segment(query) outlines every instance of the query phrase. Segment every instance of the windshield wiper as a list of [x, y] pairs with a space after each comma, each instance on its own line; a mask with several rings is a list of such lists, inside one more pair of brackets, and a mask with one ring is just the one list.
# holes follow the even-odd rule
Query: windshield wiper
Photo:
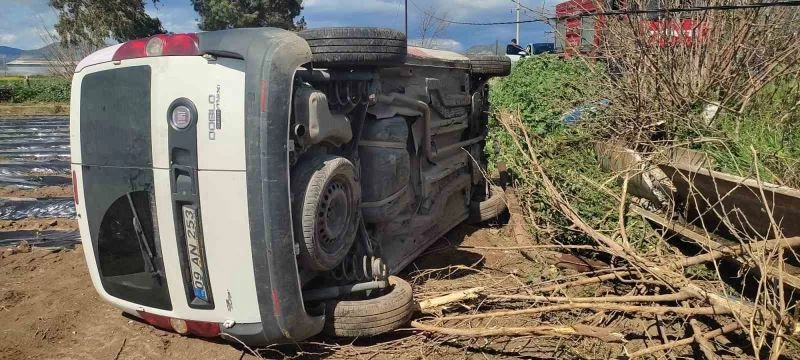
[[142, 252], [143, 256], [147, 258], [149, 266], [149, 273], [156, 277], [160, 277], [161, 275], [155, 264], [155, 256], [150, 247], [140, 221], [130, 193], [126, 194], [133, 216], [133, 222], [134, 230]]

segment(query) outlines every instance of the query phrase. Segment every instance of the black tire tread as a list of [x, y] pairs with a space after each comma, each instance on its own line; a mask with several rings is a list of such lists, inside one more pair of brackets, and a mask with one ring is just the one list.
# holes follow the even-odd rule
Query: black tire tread
[[469, 57], [472, 71], [473, 74], [485, 76], [506, 76], [510, 74], [511, 70], [511, 62], [509, 58], [505, 56], [489, 55], [466, 55]]
[[[317, 207], [320, 195], [335, 171], [349, 171], [355, 176], [354, 166], [349, 160], [340, 157], [328, 156], [323, 158], [312, 160], [302, 166], [297, 175], [301, 180], [300, 184], [301, 188], [296, 190], [296, 204], [302, 204], [299, 213], [299, 225], [302, 235], [301, 248], [301, 256], [306, 264], [316, 270], [324, 271], [332, 269], [342, 259], [336, 259], [345, 255], [355, 237], [349, 241], [350, 243], [341, 250], [339, 256], [330, 257], [319, 254], [315, 251], [315, 230]], [[356, 194], [360, 199], [360, 194]]]
[[403, 64], [407, 56], [407, 42], [404, 34], [393, 29], [379, 28], [349, 27], [339, 28], [320, 28], [301, 31], [299, 35], [305, 39], [311, 48], [313, 65], [320, 67], [352, 67], [357, 66], [380, 67], [389, 67]]
[[412, 290], [410, 284], [396, 276], [389, 276], [389, 283], [393, 287], [389, 293], [376, 298], [365, 300], [338, 300], [326, 302], [327, 314], [328, 314], [323, 332], [329, 335], [340, 337], [356, 337], [373, 336], [399, 328], [408, 322], [413, 312], [414, 304]]
[[498, 186], [491, 186], [491, 191], [490, 196], [487, 200], [477, 203], [473, 203], [471, 207], [471, 216], [470, 221], [473, 223], [481, 223], [496, 218], [506, 211], [507, 205], [504, 192], [502, 188]]

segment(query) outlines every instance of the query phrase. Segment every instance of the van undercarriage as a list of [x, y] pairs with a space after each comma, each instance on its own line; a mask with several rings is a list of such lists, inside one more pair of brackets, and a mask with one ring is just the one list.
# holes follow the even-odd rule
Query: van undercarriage
[[156, 326], [202, 336], [228, 335], [251, 345], [302, 340], [323, 331], [335, 336], [368, 336], [403, 326], [412, 313], [411, 286], [394, 276], [443, 234], [465, 220], [483, 222], [505, 210], [501, 189], [489, 185], [484, 176], [487, 123], [487, 80], [510, 72], [508, 59], [485, 56], [471, 59], [457, 54], [406, 46], [404, 35], [388, 29], [335, 28], [308, 30], [298, 35], [278, 29], [240, 29], [190, 35], [167, 35], [142, 40], [143, 54], [126, 42], [107, 54], [92, 55], [79, 65], [74, 81], [72, 118], [73, 169], [78, 185], [80, 224], [89, 269], [98, 292], [110, 302]]

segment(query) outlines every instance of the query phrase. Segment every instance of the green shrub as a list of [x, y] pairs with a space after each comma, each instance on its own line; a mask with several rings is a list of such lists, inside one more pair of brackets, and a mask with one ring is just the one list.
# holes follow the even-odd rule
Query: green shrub
[[38, 103], [61, 102], [69, 102], [70, 94], [71, 82], [66, 79], [47, 77], [31, 77], [27, 83], [22, 79], [10, 79], [0, 81], [0, 87], [10, 86], [12, 89], [11, 101], [15, 103]]
[[[564, 114], [579, 106], [595, 104], [605, 97], [598, 80], [603, 76], [604, 67], [597, 65], [591, 65], [579, 60], [561, 59], [555, 56], [544, 55], [523, 60], [514, 67], [511, 75], [493, 82], [490, 92], [493, 116], [490, 120], [490, 132], [487, 142], [491, 167], [502, 161], [516, 175], [515, 184], [519, 199], [541, 226], [559, 230], [555, 234], [556, 240], [566, 243], [582, 243], [587, 241], [584, 235], [566, 228], [571, 225], [563, 215], [557, 211], [546, 194], [538, 176], [530, 171], [532, 165], [512, 140], [512, 136], [498, 121], [499, 114], [506, 112], [518, 114], [531, 137], [533, 149], [547, 175], [584, 220], [601, 231], [615, 229], [618, 224], [618, 203], [598, 189], [592, 182], [620, 191], [619, 185], [612, 181], [613, 175], [602, 170], [597, 160], [594, 143], [598, 140], [595, 117], [602, 112], [602, 107], [597, 107], [596, 111], [586, 111], [581, 121], [567, 126], [562, 120]], [[646, 246], [643, 223], [628, 218], [628, 233], [632, 239], [637, 239], [633, 246]]]
[[[770, 84], [753, 98], [746, 110], [740, 113], [722, 109], [709, 125], [697, 120], [691, 129], [686, 128], [678, 129], [677, 138], [681, 140], [691, 140], [700, 137], [716, 140], [697, 143], [694, 147], [708, 153], [718, 164], [717, 170], [742, 176], [754, 176], [757, 164], [760, 176], [764, 181], [776, 182], [794, 187], [800, 187], [800, 125], [800, 110], [797, 105], [800, 100], [800, 81], [791, 75]], [[759, 156], [756, 164], [753, 149]]]

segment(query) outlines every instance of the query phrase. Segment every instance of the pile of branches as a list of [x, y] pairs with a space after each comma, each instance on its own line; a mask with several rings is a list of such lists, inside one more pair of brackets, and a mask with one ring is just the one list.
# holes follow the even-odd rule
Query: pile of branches
[[[660, 14], [675, 25], [689, 19], [695, 26], [696, 38], [676, 44], [668, 33], [660, 38], [642, 35], [652, 26], [650, 16], [606, 17], [599, 50], [580, 56], [595, 69], [598, 55], [609, 71], [594, 73], [599, 81], [585, 84], [609, 96], [611, 105], [558, 137], [580, 136], [581, 141], [566, 141], [574, 147], [542, 146], [552, 141], [525, 122], [518, 109], [501, 109], [494, 118], [513, 145], [505, 152], [513, 152], [516, 198], [509, 202], [520, 249], [538, 249], [545, 242], [555, 242], [558, 251], [605, 262], [608, 267], [546, 284], [521, 284], [517, 286], [481, 286], [423, 300], [420, 308], [431, 315], [414, 321], [412, 327], [447, 338], [511, 339], [550, 337], [568, 338], [619, 345], [606, 355], [628, 358], [686, 355], [711, 359], [745, 356], [775, 359], [800, 354], [794, 290], [800, 281], [786, 264], [800, 262], [793, 249], [800, 247], [800, 238], [783, 235], [782, 219], [774, 216], [775, 201], [765, 191], [765, 176], [781, 184], [787, 173], [767, 169], [759, 144], [740, 145], [720, 124], [727, 115], [735, 125], [767, 109], [771, 117], [767, 124], [780, 124], [789, 128], [797, 124], [800, 99], [800, 36], [800, 13], [794, 7]], [[672, 165], [671, 150], [678, 148], [704, 148], [703, 143], [722, 144], [715, 149], [745, 160], [738, 175], [756, 185], [753, 196], [761, 201], [770, 223], [767, 233], [735, 232], [724, 242], [716, 232], [720, 229], [701, 223], [687, 224], [682, 205], [706, 209], [732, 229], [749, 226], [737, 209], [720, 209], [719, 202], [736, 189], [705, 197], [695, 188], [691, 204], [681, 204], [673, 198], [674, 186], [658, 169], [658, 165]], [[559, 156], [590, 150], [608, 141], [627, 151], [636, 159], [623, 170], [610, 171], [598, 177], [600, 162], [570, 165], [572, 169], [552, 168]], [[644, 199], [633, 191], [643, 177], [663, 195]], [[637, 326], [650, 318], [658, 329], [659, 345], [640, 339], [650, 335]], [[599, 208], [587, 209], [586, 200], [576, 188], [588, 188], [603, 199]], [[686, 255], [673, 245], [676, 238], [700, 251]], [[662, 8], [680, 7], [685, 1], [660, 1]], [[734, 265], [739, 274], [725, 274]], [[731, 5], [711, 0], [706, 5]], [[564, 243], [563, 239], [580, 239], [578, 243]], [[559, 214], [555, 222], [550, 212]]]
[[[431, 333], [458, 338], [572, 337], [598, 339], [604, 343], [619, 343], [618, 356], [635, 359], [646, 355], [683, 354], [693, 346], [699, 353], [696, 357], [719, 358], [717, 352], [728, 344], [750, 344], [748, 351], [754, 357], [778, 358], [785, 350], [787, 340], [794, 343], [797, 325], [789, 305], [782, 270], [785, 253], [800, 245], [800, 238], [780, 238], [743, 243], [737, 246], [708, 246], [716, 240], [710, 233], [694, 238], [695, 243], [704, 247], [706, 251], [693, 256], [686, 256], [666, 245], [649, 252], [638, 251], [630, 244], [635, 240], [628, 237], [626, 220], [632, 208], [650, 215], [626, 194], [627, 184], [620, 194], [598, 184], [598, 189], [619, 202], [620, 225], [611, 233], [593, 228], [580, 215], [541, 165], [531, 135], [518, 117], [506, 112], [499, 120], [514, 140], [530, 169], [516, 176], [537, 178], [550, 203], [570, 222], [570, 231], [585, 233], [592, 242], [587, 245], [550, 245], [564, 252], [577, 251], [584, 256], [591, 254], [610, 263], [608, 268], [588, 272], [579, 277], [541, 286], [527, 285], [508, 287], [483, 286], [463, 290], [419, 302], [421, 310], [436, 315], [411, 322], [413, 327]], [[722, 275], [697, 279], [687, 273], [687, 269], [701, 265], [714, 269], [728, 259], [737, 259], [749, 269], [779, 271], [760, 271], [757, 293], [747, 298], [724, 284]], [[524, 214], [531, 211], [524, 200], [520, 203], [514, 197], [510, 203], [512, 214], [511, 224], [522, 250], [544, 247], [530, 243]], [[660, 345], [643, 347], [634, 340], [644, 336], [638, 328], [631, 329], [628, 322], [631, 318], [654, 319], [662, 336]], [[571, 296], [577, 289], [604, 284], [621, 295]], [[665, 323], [686, 325], [677, 327], [687, 332], [683, 335], [662, 327]], [[663, 219], [663, 227], [654, 227], [653, 231], [680, 226]], [[436, 309], [445, 304], [450, 305], [447, 315]], [[506, 326], [510, 320], [526, 326]], [[574, 316], [555, 316], [559, 313], [572, 313]], [[722, 336], [733, 333], [731, 340]], [[462, 305], [453, 307], [453, 301]]]

